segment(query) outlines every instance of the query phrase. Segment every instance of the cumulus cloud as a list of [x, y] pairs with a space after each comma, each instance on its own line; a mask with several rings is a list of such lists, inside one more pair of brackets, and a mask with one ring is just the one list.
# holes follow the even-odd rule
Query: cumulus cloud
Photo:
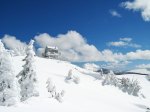
[[142, 12], [141, 13], [142, 18], [146, 21], [150, 21], [150, 0], [132, 0], [134, 1], [130, 1], [124, 2], [120, 5], [124, 7], [125, 7], [125, 8], [130, 10]]
[[133, 41], [132, 40], [132, 38], [120, 38], [120, 41], [129, 42]]
[[91, 71], [98, 71], [100, 68], [100, 66], [94, 63], [86, 63], [83, 65], [83, 69], [84, 68]]
[[41, 47], [44, 48], [47, 46], [56, 46], [60, 49], [62, 58], [71, 61], [99, 61], [101, 56], [101, 52], [93, 45], [89, 45], [82, 35], [75, 31], [69, 31], [65, 34], [59, 34], [58, 36], [54, 37], [53, 37], [46, 33], [35, 36], [36, 43]]
[[19, 41], [21, 40], [16, 39], [16, 37], [8, 35], [5, 35], [2, 39], [2, 41], [6, 47], [7, 48], [10, 50], [14, 51], [14, 54], [17, 55], [25, 55], [26, 53], [25, 54], [26, 46], [27, 46], [26, 43]]
[[[116, 66], [120, 64], [123, 65], [127, 64], [128, 61], [135, 60], [150, 60], [150, 50], [137, 50], [133, 52], [128, 52], [125, 54], [124, 54], [120, 52], [116, 52], [116, 53], [108, 49], [105, 49], [101, 51], [97, 49], [94, 45], [89, 45], [85, 39], [82, 35], [75, 31], [69, 31], [65, 34], [59, 34], [58, 36], [54, 37], [53, 37], [46, 33], [35, 36], [34, 39], [36, 40], [36, 44], [41, 47], [38, 50], [40, 53], [44, 51], [43, 50], [47, 45], [50, 46], [57, 46], [59, 49], [61, 53], [62, 58], [69, 61], [80, 62], [100, 61], [106, 62]], [[126, 44], [128, 44], [128, 46], [133, 47], [132, 45], [137, 45], [137, 44], [132, 43], [132, 38], [120, 38], [120, 41], [122, 41]], [[136, 47], [137, 49], [139, 46], [139, 45]], [[124, 63], [125, 62], [127, 63]]]
[[127, 47], [140, 48], [141, 46], [141, 45], [134, 43], [132, 43], [132, 38], [120, 38], [119, 41], [109, 42], [107, 44], [108, 46], [121, 47]]
[[122, 17], [121, 14], [120, 14], [115, 10], [110, 10], [109, 12], [112, 16], [116, 17], [120, 17], [118, 18]]
[[136, 68], [145, 69], [150, 69], [150, 64], [140, 64], [142, 65], [137, 65]]
[[117, 41], [115, 42], [110, 42], [109, 41], [108, 46], [113, 46], [118, 47], [127, 46], [129, 44], [123, 41]]
[[128, 60], [150, 60], [150, 50], [137, 50], [134, 52], [128, 52], [125, 56], [127, 61]]
[[[34, 38], [36, 41], [36, 43], [39, 47], [37, 51], [40, 53], [44, 52], [44, 48], [48, 45], [49, 46], [57, 46], [59, 49], [61, 53], [62, 58], [69, 61], [80, 62], [87, 62], [102, 61], [107, 63], [106, 67], [107, 66], [109, 68], [113, 68], [122, 67], [128, 64], [130, 61], [135, 60], [150, 60], [150, 50], [137, 50], [133, 52], [128, 52], [125, 54], [124, 54], [120, 52], [116, 52], [116, 53], [108, 49], [105, 49], [101, 51], [97, 49], [94, 45], [90, 45], [82, 35], [75, 31], [69, 31], [65, 34], [59, 34], [58, 36], [54, 37], [53, 37], [46, 33], [41, 34], [34, 37]], [[2, 41], [8, 49], [15, 51], [16, 55], [24, 55], [25, 53], [26, 45], [27, 47], [26, 43], [22, 42], [15, 37], [13, 36], [5, 35], [2, 39]], [[126, 44], [135, 44], [133, 43], [132, 42], [132, 38], [120, 38], [119, 42], [120, 41], [124, 42]], [[97, 67], [94, 65], [93, 65], [93, 66]]]
[[102, 57], [101, 55], [101, 60], [105, 62], [112, 62], [110, 63], [114, 62], [112, 63], [117, 63], [123, 60], [125, 60], [125, 55], [124, 55], [121, 53], [115, 53], [108, 49], [104, 49], [106, 50], [101, 51]]
[[[48, 45], [49, 46], [57, 46], [59, 49], [61, 53], [62, 59], [74, 62], [104, 62], [107, 64], [100, 66], [105, 67], [112, 69], [116, 69], [116, 70], [125, 68], [126, 64], [127, 65], [134, 60], [150, 60], [150, 50], [137, 50], [133, 52], [128, 52], [124, 54], [120, 52], [114, 52], [108, 49], [105, 49], [101, 51], [97, 49], [94, 45], [90, 45], [82, 35], [75, 31], [69, 31], [65, 34], [59, 34], [58, 36], [54, 37], [53, 37], [46, 33], [40, 34], [34, 37], [35, 40], [37, 45], [39, 48], [37, 49], [37, 53], [40, 54], [44, 52], [44, 48]], [[16, 39], [16, 37], [8, 35], [5, 35], [2, 39], [2, 41], [8, 49], [12, 50], [14, 51], [16, 55], [25, 55], [26, 43], [19, 41], [21, 40]], [[129, 43], [131, 48], [132, 45], [137, 45], [133, 43], [132, 42], [132, 38], [120, 38], [119, 41], [124, 42], [118, 44], [116, 40], [115, 46], [125, 46], [125, 45], [129, 47]], [[92, 63], [88, 63], [86, 68], [90, 67], [95, 70], [99, 68], [100, 67]], [[144, 66], [144, 65], [141, 66], [147, 68]]]
[[109, 62], [105, 64], [102, 65], [102, 67], [110, 69], [115, 70], [125, 69], [125, 66], [129, 64], [130, 63], [132, 62], [128, 61], [121, 61], [119, 62]]

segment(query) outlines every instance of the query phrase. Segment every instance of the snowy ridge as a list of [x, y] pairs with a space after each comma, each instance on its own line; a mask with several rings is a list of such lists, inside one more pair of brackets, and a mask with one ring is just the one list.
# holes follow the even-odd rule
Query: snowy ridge
[[130, 72], [134, 72], [144, 74], [150, 74], [150, 71], [146, 69], [136, 69], [128, 71]]
[[[42, 112], [40, 111], [47, 112], [145, 112], [149, 109], [147, 109], [150, 104], [150, 97], [149, 93], [150, 91], [150, 87], [148, 86], [150, 82], [146, 80], [145, 76], [131, 75], [126, 75], [116, 76], [119, 77], [123, 77], [136, 78], [140, 83], [142, 87], [142, 92], [145, 96], [146, 98], [132, 96], [127, 94], [128, 93], [124, 93], [117, 88], [113, 86], [102, 86], [101, 84], [101, 80], [98, 80], [99, 74], [94, 72], [89, 71], [81, 68], [68, 62], [50, 59], [46, 59], [37, 57], [35, 59], [36, 71], [38, 79], [38, 83], [39, 97], [32, 97], [27, 100], [23, 102], [21, 102], [14, 106], [8, 107], [6, 107], [0, 106], [0, 112]], [[56, 87], [56, 90], [60, 92], [61, 90], [65, 90], [65, 94], [63, 98], [64, 102], [60, 103], [56, 100], [52, 98], [49, 98], [49, 94], [46, 87], [46, 82], [48, 78], [51, 78], [53, 82]], [[19, 65], [24, 65], [25, 62], [23, 61], [24, 57], [13, 57], [13, 62], [15, 69], [15, 73], [18, 74], [22, 69], [23, 68]], [[80, 79], [80, 83], [76, 84], [72, 82], [70, 83], [66, 83], [65, 80], [70, 69], [72, 69], [74, 75], [79, 77]]]

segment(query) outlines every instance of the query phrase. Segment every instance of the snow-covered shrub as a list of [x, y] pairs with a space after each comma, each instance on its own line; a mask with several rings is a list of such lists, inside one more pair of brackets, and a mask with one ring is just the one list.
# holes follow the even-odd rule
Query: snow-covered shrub
[[55, 97], [56, 93], [56, 89], [55, 85], [53, 85], [52, 81], [49, 77], [46, 83], [48, 85], [46, 87], [51, 96], [51, 97]]
[[72, 68], [70, 71], [69, 69], [68, 76], [66, 78], [67, 81], [73, 79]]
[[146, 77], [149, 82], [150, 80], [150, 75], [149, 73]]
[[65, 92], [63, 89], [61, 92], [57, 92], [56, 89], [56, 88], [51, 79], [49, 77], [46, 83], [48, 85], [46, 87], [49, 93], [50, 93], [50, 97], [53, 98], [55, 98], [57, 101], [62, 102], [63, 102], [62, 96], [63, 98], [65, 93]]
[[119, 88], [124, 92], [127, 92], [130, 84], [130, 82], [129, 78], [122, 78], [121, 81], [120, 86], [119, 84]]
[[65, 80], [67, 83], [73, 82], [77, 84], [81, 83], [80, 82], [80, 78], [76, 76], [73, 75], [72, 70], [71, 68], [68, 73], [68, 75]]
[[16, 77], [13, 70], [12, 61], [10, 54], [6, 51], [5, 52], [5, 48], [4, 48], [2, 43], [0, 40], [0, 105], [5, 106], [9, 106], [13, 105], [19, 101], [20, 99], [20, 90], [19, 85], [17, 81]]
[[80, 78], [76, 76], [76, 78], [74, 75], [74, 80], [73, 81], [77, 84], [81, 83], [80, 82]]
[[5, 52], [5, 48], [4, 45], [1, 40], [0, 38], [0, 55], [4, 50]]
[[63, 97], [65, 93], [65, 91], [63, 89], [61, 92], [61, 96]]
[[117, 78], [114, 74], [106, 74], [108, 75], [104, 75], [103, 78], [102, 85], [112, 85], [119, 88], [120, 89], [124, 92], [126, 92], [131, 95], [136, 96], [138, 96], [138, 94], [140, 91], [141, 87], [138, 82], [137, 80], [131, 80], [128, 78], [120, 78], [122, 79]]
[[133, 81], [129, 81], [131, 82], [129, 87], [128, 94], [135, 95], [133, 96], [138, 96], [139, 91], [140, 93], [141, 86], [140, 86], [138, 81], [136, 80], [131, 80]]
[[102, 85], [111, 85], [118, 86], [118, 81], [119, 81], [117, 77], [112, 73], [110, 73], [108, 74], [103, 76], [104, 78], [103, 77]]
[[103, 71], [102, 67], [99, 71], [100, 73], [101, 78], [104, 74]]
[[139, 90], [140, 92], [141, 87], [138, 82], [137, 80], [132, 80], [134, 79], [130, 80], [129, 78], [122, 78], [121, 81], [121, 83], [119, 87], [123, 92], [126, 92], [131, 95], [138, 96]]
[[37, 90], [37, 74], [36, 76], [34, 61], [35, 61], [34, 56], [35, 58], [35, 53], [33, 49], [33, 45], [34, 41], [32, 39], [27, 47], [26, 53], [27, 55], [24, 60], [26, 61], [25, 65], [23, 66], [23, 70], [19, 73], [17, 77], [19, 77], [19, 81], [21, 88], [21, 97], [22, 97], [21, 99], [22, 101], [28, 99], [30, 97], [35, 96], [39, 96], [39, 92]]
[[60, 103], [63, 102], [62, 96], [63, 97], [65, 92], [64, 91], [63, 89], [60, 93], [56, 93], [55, 99], [59, 101]]

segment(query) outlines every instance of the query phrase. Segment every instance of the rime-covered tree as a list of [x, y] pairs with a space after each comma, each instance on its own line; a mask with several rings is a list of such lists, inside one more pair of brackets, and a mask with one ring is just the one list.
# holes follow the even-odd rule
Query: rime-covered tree
[[48, 85], [46, 87], [51, 96], [51, 97], [55, 97], [56, 93], [56, 88], [53, 84], [52, 80], [49, 78], [48, 79], [46, 83]]
[[60, 103], [63, 102], [63, 97], [65, 93], [65, 92], [63, 89], [61, 92], [57, 92], [56, 89], [56, 88], [51, 79], [49, 77], [48, 80], [46, 82], [47, 86], [46, 87], [51, 96], [51, 98], [53, 98], [60, 102]]
[[147, 75], [146, 76], [147, 80], [150, 81], [150, 74], [149, 74]]
[[13, 70], [12, 61], [10, 54], [6, 51], [2, 42], [0, 40], [0, 105], [5, 106], [9, 106], [13, 105], [20, 100], [20, 90], [19, 85]]
[[5, 49], [4, 44], [2, 42], [0, 38], [0, 55]]
[[65, 80], [67, 83], [73, 82], [77, 84], [81, 83], [80, 82], [80, 78], [74, 75], [73, 74], [73, 70], [71, 68], [68, 73], [68, 75]]
[[37, 90], [37, 76], [35, 71], [35, 67], [34, 63], [35, 61], [34, 56], [35, 58], [35, 53], [33, 49], [34, 40], [31, 40], [28, 46], [27, 45], [26, 53], [27, 55], [24, 60], [25, 61], [25, 65], [23, 66], [23, 70], [21, 71], [17, 77], [21, 78], [19, 80], [19, 81], [21, 88], [21, 99], [22, 101], [27, 99], [33, 96], [39, 96], [39, 92]]

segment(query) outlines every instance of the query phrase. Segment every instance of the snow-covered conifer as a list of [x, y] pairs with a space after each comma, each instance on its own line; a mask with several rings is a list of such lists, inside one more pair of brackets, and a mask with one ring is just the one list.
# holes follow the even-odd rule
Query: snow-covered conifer
[[61, 96], [63, 97], [65, 93], [65, 91], [63, 89], [61, 92]]
[[129, 89], [128, 90], [128, 94], [130, 94], [134, 96], [138, 96], [139, 90], [140, 92], [141, 87], [138, 82], [137, 80], [133, 80], [131, 81], [130, 82]]
[[147, 80], [150, 81], [150, 74], [149, 74], [147, 75], [146, 76]]
[[6, 106], [10, 106], [13, 105], [20, 100], [20, 90], [19, 85], [17, 81], [16, 77], [13, 70], [12, 61], [10, 54], [6, 51], [2, 42], [0, 40], [0, 105]]
[[46, 83], [48, 85], [46, 87], [51, 96], [51, 97], [55, 97], [56, 92], [56, 88], [53, 84], [51, 79], [49, 77]]
[[103, 76], [102, 86], [103, 85], [112, 85], [117, 86], [118, 84], [118, 80], [116, 76], [114, 74], [110, 73], [108, 74]]
[[55, 99], [59, 101], [61, 104], [63, 101], [61, 93], [56, 93]]
[[80, 82], [80, 78], [76, 76], [76, 78], [74, 75], [73, 81], [77, 84], [81, 83]]
[[74, 70], [70, 69], [67, 76], [65, 80], [67, 83], [72, 82], [73, 82], [77, 84], [81, 83], [80, 82], [80, 78], [74, 75], [73, 76], [73, 71]]
[[72, 69], [70, 69], [68, 73], [68, 75], [66, 79], [68, 79], [68, 80], [73, 78]]
[[57, 92], [56, 89], [56, 88], [51, 79], [49, 77], [46, 83], [48, 85], [46, 87], [51, 96], [51, 98], [53, 98], [59, 101], [60, 103], [63, 102], [62, 96], [63, 97], [65, 93], [65, 92], [63, 89], [61, 92]]
[[23, 66], [23, 70], [19, 73], [18, 77], [20, 77], [19, 81], [21, 88], [21, 97], [22, 97], [21, 99], [22, 101], [28, 99], [30, 97], [35, 96], [39, 96], [39, 92], [37, 90], [37, 77], [35, 69], [35, 64], [34, 66], [35, 58], [34, 60], [35, 54], [35, 53], [33, 49], [34, 40], [31, 40], [28, 46], [27, 45], [26, 53], [27, 55], [24, 60], [25, 60], [25, 65]]
[[5, 49], [4, 45], [1, 40], [0, 38], [0, 53], [2, 53]]

